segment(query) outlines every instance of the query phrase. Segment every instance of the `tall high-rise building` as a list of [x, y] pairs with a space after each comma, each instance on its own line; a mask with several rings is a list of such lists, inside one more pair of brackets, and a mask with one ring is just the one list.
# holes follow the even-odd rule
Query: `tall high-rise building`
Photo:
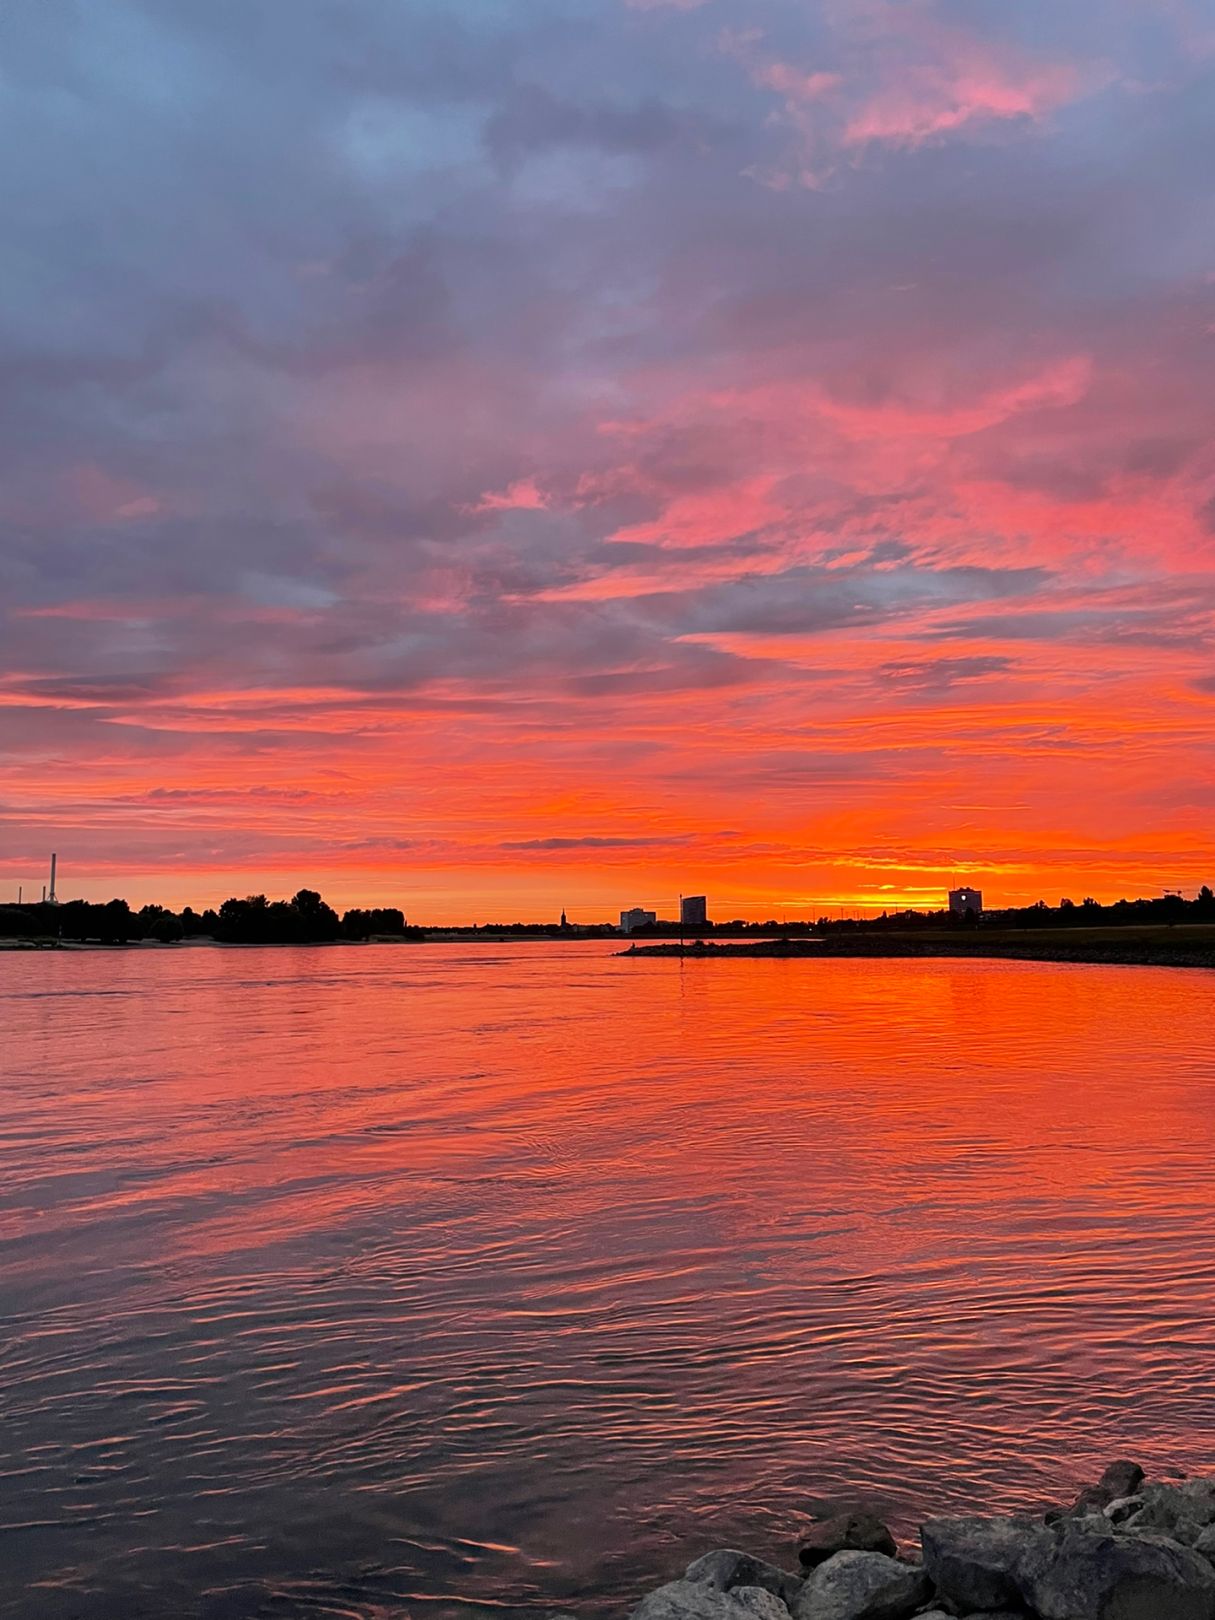
[[689, 927], [699, 927], [707, 925], [707, 896], [683, 896], [680, 903], [681, 909], [680, 918], [682, 926]]

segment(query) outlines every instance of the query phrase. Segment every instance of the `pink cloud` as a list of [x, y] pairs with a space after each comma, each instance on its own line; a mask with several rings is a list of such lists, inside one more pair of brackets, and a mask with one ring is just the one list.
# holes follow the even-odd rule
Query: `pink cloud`
[[951, 439], [975, 434], [1030, 410], [1071, 406], [1082, 400], [1090, 385], [1093, 365], [1085, 355], [1075, 355], [1064, 359], [1027, 378], [982, 395], [970, 402], [939, 407], [906, 405], [896, 401], [873, 407], [851, 405], [820, 395], [814, 402], [816, 408], [851, 435], [895, 438], [916, 437]]
[[939, 38], [939, 58], [891, 73], [876, 92], [862, 100], [845, 122], [841, 137], [846, 146], [861, 146], [875, 142], [912, 148], [973, 124], [1015, 120], [1037, 121], [1076, 97], [1082, 81], [1075, 69], [1065, 64], [1036, 64], [1018, 57], [1003, 57], [984, 43], [950, 31]]
[[532, 477], [513, 481], [505, 490], [484, 492], [478, 502], [468, 509], [476, 514], [515, 510], [544, 510], [549, 504], [548, 498]]
[[811, 187], [823, 184], [841, 160], [871, 146], [911, 149], [973, 129], [1012, 122], [1040, 123], [1061, 107], [1110, 81], [1108, 66], [1038, 59], [1009, 42], [994, 42], [940, 19], [929, 4], [911, 0], [893, 5], [877, 0], [842, 10], [834, 38], [822, 47], [822, 58], [812, 66], [762, 56], [762, 36], [753, 33], [723, 36], [721, 49], [745, 63], [754, 82], [782, 97], [785, 117], [798, 133], [800, 148], [789, 171], [778, 167], [756, 177], [780, 187], [794, 178]]
[[678, 496], [670, 501], [659, 518], [618, 529], [608, 537], [612, 542], [652, 545], [675, 548], [722, 545], [780, 520], [785, 515], [786, 507], [772, 496], [775, 477], [760, 475], [731, 486], [709, 488]]

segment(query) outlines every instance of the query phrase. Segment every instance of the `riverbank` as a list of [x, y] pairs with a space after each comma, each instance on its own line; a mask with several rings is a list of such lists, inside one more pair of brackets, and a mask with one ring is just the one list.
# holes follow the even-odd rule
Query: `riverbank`
[[1089, 964], [1215, 968], [1215, 924], [1052, 930], [1004, 930], [887, 932], [883, 931], [829, 934], [806, 939], [770, 939], [740, 942], [696, 941], [634, 945], [621, 956], [814, 958], [833, 957], [868, 958], [987, 958]]
[[869, 1512], [848, 1510], [811, 1523], [798, 1548], [796, 1572], [733, 1549], [715, 1550], [695, 1560], [681, 1577], [648, 1594], [633, 1611], [632, 1620], [914, 1620], [1206, 1620], [1215, 1620], [1215, 1479], [1193, 1479], [1182, 1484], [1146, 1483], [1142, 1469], [1132, 1462], [1111, 1463], [1097, 1484], [1083, 1488], [1069, 1506], [1020, 1516], [936, 1518], [922, 1522], [919, 1547], [900, 1548], [887, 1525]]

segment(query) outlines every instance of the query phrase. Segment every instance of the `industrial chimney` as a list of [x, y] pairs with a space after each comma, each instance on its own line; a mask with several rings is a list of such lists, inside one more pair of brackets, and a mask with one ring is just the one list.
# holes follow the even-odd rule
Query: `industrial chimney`
[[53, 905], [57, 904], [56, 887], [56, 877], [57, 857], [57, 853], [52, 853], [50, 871], [50, 883], [49, 894], [47, 898], [48, 903]]

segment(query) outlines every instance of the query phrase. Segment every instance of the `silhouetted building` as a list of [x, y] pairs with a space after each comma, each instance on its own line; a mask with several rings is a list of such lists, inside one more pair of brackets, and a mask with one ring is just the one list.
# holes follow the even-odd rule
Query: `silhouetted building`
[[963, 917], [969, 912], [977, 917], [982, 914], [983, 904], [981, 891], [967, 887], [964, 887], [948, 891], [948, 909], [954, 916]]
[[681, 898], [681, 925], [687, 927], [699, 927], [707, 925], [707, 896], [685, 896]]
[[654, 924], [657, 920], [656, 913], [639, 907], [635, 907], [620, 912], [620, 925], [621, 932], [628, 934], [641, 927]]

